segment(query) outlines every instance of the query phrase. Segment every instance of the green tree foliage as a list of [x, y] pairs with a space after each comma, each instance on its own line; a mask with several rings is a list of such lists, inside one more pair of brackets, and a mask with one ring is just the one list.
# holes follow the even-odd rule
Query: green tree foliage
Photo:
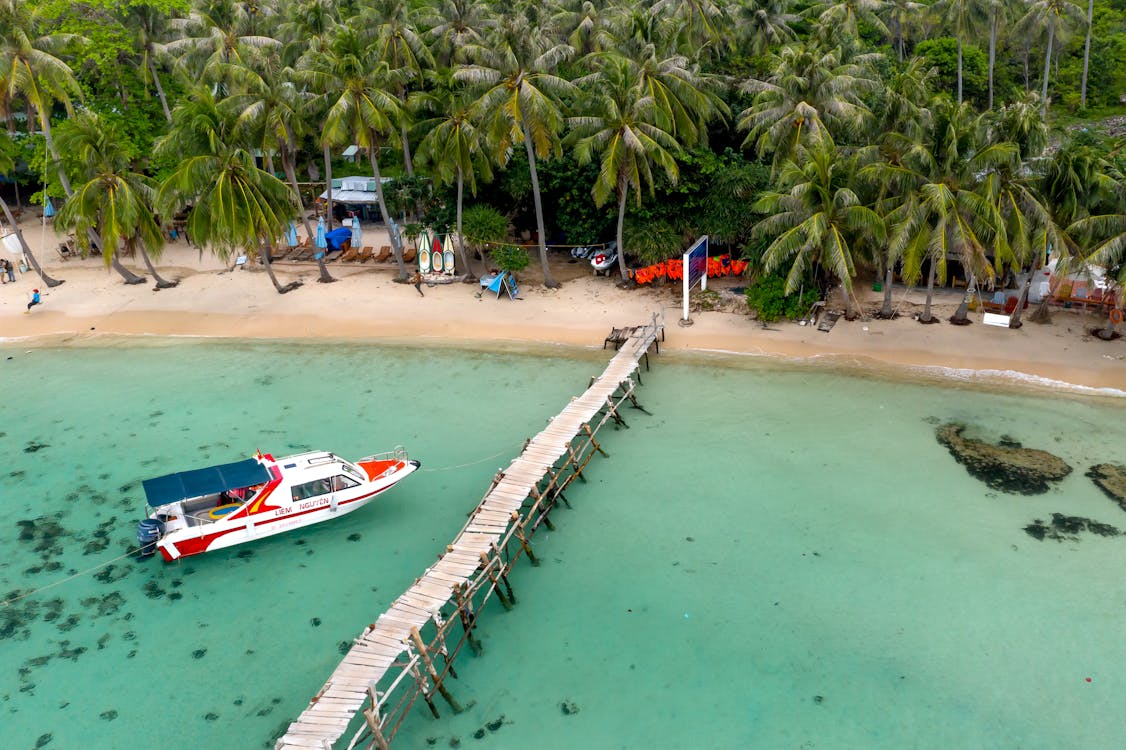
[[[915, 53], [925, 59], [928, 64], [938, 71], [932, 85], [935, 91], [954, 92], [957, 88], [957, 40], [951, 37], [943, 37], [922, 42], [915, 47]], [[963, 87], [964, 97], [983, 107], [986, 102], [988, 91], [988, 62], [985, 54], [979, 47], [972, 45], [964, 45], [962, 49], [963, 63]]]

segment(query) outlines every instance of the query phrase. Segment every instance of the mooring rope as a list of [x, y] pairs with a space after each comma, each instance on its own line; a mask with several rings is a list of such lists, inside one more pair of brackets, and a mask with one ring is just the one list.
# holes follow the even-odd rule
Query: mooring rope
[[78, 578], [92, 573], [100, 569], [125, 558], [130, 557], [138, 552], [143, 548], [137, 547], [115, 558], [105, 561], [85, 570], [77, 572], [67, 577], [11, 598], [0, 602], [0, 606], [7, 606], [23, 599], [37, 594]]
[[[33, 596], [73, 580], [93, 573], [109, 565], [128, 557], [133, 556], [143, 548], [138, 547], [132, 549], [121, 555], [84, 570], [75, 573], [67, 577], [21, 594], [0, 602], [0, 606], [8, 606], [28, 597]], [[443, 467], [421, 469], [422, 472], [440, 472], [470, 467], [499, 457], [511, 452], [511, 448], [505, 448], [493, 454], [474, 461]]]

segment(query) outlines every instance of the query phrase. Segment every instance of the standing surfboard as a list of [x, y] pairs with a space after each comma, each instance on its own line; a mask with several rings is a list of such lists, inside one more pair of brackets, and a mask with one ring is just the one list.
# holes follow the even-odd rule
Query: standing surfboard
[[431, 266], [430, 239], [428, 235], [424, 232], [421, 236], [419, 243], [422, 249], [419, 254], [419, 267], [420, 273], [426, 274], [430, 272]]
[[448, 233], [445, 240], [443, 255], [444, 261], [445, 273], [452, 276], [455, 272], [455, 261], [452, 241], [451, 237]]
[[431, 264], [435, 273], [439, 273], [443, 272], [444, 266], [441, 242], [436, 235], [433, 240], [433, 245], [431, 253]]

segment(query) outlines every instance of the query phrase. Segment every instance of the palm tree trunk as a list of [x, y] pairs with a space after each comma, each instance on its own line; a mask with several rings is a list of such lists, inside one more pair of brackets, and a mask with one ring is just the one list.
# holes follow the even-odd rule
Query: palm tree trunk
[[1093, 0], [1088, 0], [1087, 21], [1087, 29], [1084, 48], [1084, 55], [1081, 82], [1081, 107], [1086, 108], [1086, 99], [1088, 75], [1090, 50], [1092, 36], [1093, 10]]
[[[289, 144], [284, 143], [280, 145], [279, 153], [283, 168], [292, 190], [298, 207], [300, 216], [306, 231], [306, 236], [310, 238], [314, 237], [305, 210], [296, 179], [292, 151]], [[337, 280], [329, 274], [323, 256], [316, 259], [319, 271], [318, 283], [332, 283]]]
[[1108, 341], [1113, 340], [1115, 329], [1115, 321], [1110, 316], [1110, 312], [1115, 308], [1112, 308], [1108, 313], [1107, 325], [1096, 334], [1100, 339]]
[[295, 281], [288, 284], [283, 287], [279, 282], [272, 267], [270, 259], [273, 249], [272, 244], [267, 237], [265, 240], [266, 252], [261, 254], [264, 267], [268, 275], [276, 290], [280, 294], [285, 294], [299, 287], [301, 282]]
[[477, 279], [472, 271], [465, 249], [464, 239], [462, 231], [463, 201], [463, 184], [464, 182], [462, 169], [459, 163], [457, 170], [457, 199], [456, 222], [459, 250], [461, 259], [466, 272], [466, 281], [472, 281]]
[[898, 14], [893, 18], [894, 38], [894, 42], [897, 52], [898, 60], [901, 64], [904, 59], [904, 39], [902, 31], [902, 21]]
[[928, 276], [927, 295], [923, 314], [920, 318], [920, 322], [925, 323], [935, 322], [931, 312], [937, 263], [932, 257]]
[[988, 109], [992, 110], [994, 102], [994, 77], [996, 53], [996, 45], [998, 26], [998, 15], [996, 7], [991, 9], [988, 69], [988, 84], [989, 88], [988, 93]]
[[1030, 73], [1029, 68], [1030, 48], [1031, 44], [1029, 39], [1026, 35], [1023, 56], [1023, 74], [1025, 93], [1029, 93], [1030, 89]]
[[410, 149], [407, 126], [405, 121], [401, 123], [401, 138], [403, 150], [404, 168], [408, 176], [412, 178], [414, 177], [413, 163]]
[[48, 151], [52, 157], [58, 164], [58, 172], [61, 184], [68, 199], [73, 194], [73, 190], [59, 158], [59, 155], [54, 143], [50, 125], [49, 114], [41, 111], [40, 116], [41, 123]]
[[968, 319], [968, 313], [969, 303], [973, 296], [976, 290], [976, 278], [971, 273], [967, 288], [962, 301], [950, 319], [951, 323], [957, 325], [967, 325], [973, 322]]
[[618, 215], [616, 231], [616, 239], [618, 254], [618, 264], [622, 282], [629, 280], [624, 258], [625, 258], [623, 239], [624, 225], [624, 220], [626, 209], [626, 203], [629, 185], [627, 181], [620, 177], [619, 180], [619, 200]]
[[55, 279], [46, 274], [35, 257], [27, 243], [6, 202], [0, 196], [0, 209], [2, 209], [6, 219], [16, 235], [22, 249], [24, 255], [47, 287], [50, 288], [56, 287], [66, 282], [64, 280]]
[[377, 156], [376, 135], [373, 129], [369, 129], [368, 136], [370, 145], [368, 151], [375, 182], [378, 203], [383, 221], [388, 230], [392, 247], [399, 271], [398, 280], [405, 281], [409, 278], [403, 258], [402, 240], [400, 234], [392, 225], [392, 221], [386, 206]]
[[[149, 272], [154, 278], [156, 282], [156, 290], [176, 287], [179, 281], [169, 281], [161, 277], [156, 270], [149, 255], [146, 251], [142, 243], [138, 247], [144, 262]], [[132, 238], [126, 242], [131, 246], [135, 243]]]
[[[323, 147], [323, 157], [325, 168], [326, 190], [326, 231], [330, 231], [333, 227], [332, 223], [333, 215], [332, 182], [331, 151], [329, 144], [325, 143]], [[307, 235], [311, 241], [313, 235]]]
[[154, 86], [161, 104], [167, 123], [172, 124], [172, 118], [165, 94], [157, 71], [151, 55], [148, 56], [148, 64], [150, 72], [153, 78]]
[[963, 52], [961, 35], [957, 35], [957, 102], [960, 106], [963, 101]]
[[542, 202], [533, 145], [526, 121], [521, 120], [532, 185], [538, 235], [540, 259], [545, 281], [545, 286], [549, 288], [559, 288], [559, 283], [555, 281], [550, 272], [547, 254]]
[[1033, 269], [1029, 272], [1028, 277], [1022, 285], [1013, 314], [1010, 319], [1009, 329], [1019, 329], [1023, 324], [1021, 318], [1022, 312], [1031, 284], [1032, 279], [1037, 269]]
[[1046, 119], [1048, 80], [1049, 76], [1052, 51], [1054, 40], [1054, 23], [1050, 23], [1048, 29], [1048, 39], [1046, 47], [1045, 62], [1042, 85], [1041, 102], [1041, 115], [1042, 119]]
[[894, 314], [894, 310], [892, 306], [892, 286], [894, 275], [893, 264], [889, 263], [885, 273], [884, 290], [884, 297], [880, 315], [881, 319], [891, 319]]
[[135, 274], [128, 269], [121, 263], [115, 249], [110, 256], [110, 265], [123, 277], [125, 284], [130, 285], [142, 284], [146, 281], [145, 277], [139, 276]]

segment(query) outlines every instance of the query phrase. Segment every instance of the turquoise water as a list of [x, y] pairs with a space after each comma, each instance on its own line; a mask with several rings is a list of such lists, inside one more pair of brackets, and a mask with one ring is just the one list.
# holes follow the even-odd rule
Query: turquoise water
[[[498, 606], [481, 617], [482, 657], [462, 656], [450, 688], [468, 710], [434, 721], [423, 708], [407, 719], [395, 747], [523, 747], [1111, 748], [1123, 745], [1119, 701], [1123, 692], [1126, 539], [1084, 535], [1074, 542], [1035, 541], [1021, 528], [1056, 511], [1126, 527], [1126, 516], [1082, 475], [1090, 463], [1126, 460], [1126, 405], [1116, 400], [977, 390], [727, 359], [674, 361], [662, 354], [639, 395], [652, 415], [626, 411], [630, 429], [605, 434], [610, 459], [597, 459], [554, 518], [558, 530], [535, 536], [541, 567], [521, 566], [512, 578], [520, 604], [507, 614]], [[0, 414], [0, 499], [10, 520], [0, 526], [0, 597], [35, 591], [0, 610], [0, 713], [4, 747], [265, 748], [322, 685], [346, 644], [415, 578], [454, 535], [496, 471], [605, 364], [605, 352], [496, 353], [388, 348], [332, 343], [300, 345], [158, 341], [66, 349], [1, 348], [6, 397]], [[332, 523], [174, 564], [118, 558], [132, 545], [144, 477], [269, 450], [277, 454], [315, 447], [354, 457], [403, 444], [425, 468], [372, 506]], [[992, 439], [1004, 434], [1062, 456], [1077, 470], [1048, 494], [1030, 497], [994, 492], [965, 472], [934, 439], [935, 423], [962, 420]]]

